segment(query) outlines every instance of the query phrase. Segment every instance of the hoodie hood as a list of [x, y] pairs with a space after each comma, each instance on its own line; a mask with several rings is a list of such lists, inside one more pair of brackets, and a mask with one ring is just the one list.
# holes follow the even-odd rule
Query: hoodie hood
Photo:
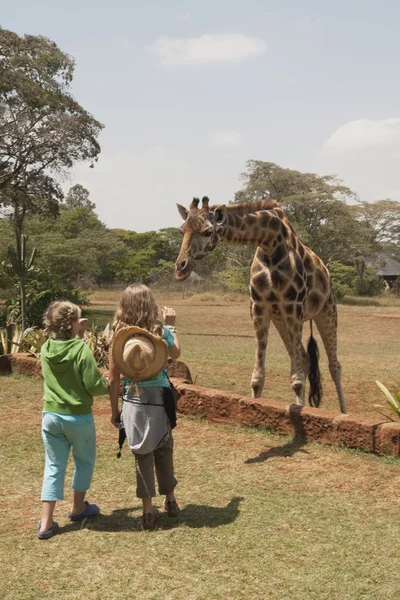
[[85, 343], [83, 340], [75, 338], [67, 341], [50, 339], [43, 345], [41, 352], [42, 358], [47, 361], [52, 370], [58, 372], [63, 372], [67, 370], [82, 351]]

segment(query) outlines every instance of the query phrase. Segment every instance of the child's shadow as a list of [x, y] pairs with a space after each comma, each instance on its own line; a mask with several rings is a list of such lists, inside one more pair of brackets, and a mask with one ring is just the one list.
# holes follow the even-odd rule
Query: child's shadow
[[[185, 525], [191, 528], [200, 528], [207, 527], [212, 528], [229, 524], [235, 521], [239, 514], [239, 505], [243, 498], [241, 497], [235, 497], [224, 507], [214, 507], [206, 505], [197, 505], [191, 504], [184, 507], [180, 512], [177, 518], [169, 518], [165, 513], [161, 512], [156, 529], [170, 529], [180, 525]], [[83, 528], [89, 529], [93, 531], [115, 532], [126, 531], [142, 531], [141, 518], [132, 516], [132, 512], [141, 510], [140, 505], [128, 508], [115, 510], [109, 515], [100, 514], [93, 518], [81, 523], [70, 523], [61, 529], [59, 533], [64, 533]]]

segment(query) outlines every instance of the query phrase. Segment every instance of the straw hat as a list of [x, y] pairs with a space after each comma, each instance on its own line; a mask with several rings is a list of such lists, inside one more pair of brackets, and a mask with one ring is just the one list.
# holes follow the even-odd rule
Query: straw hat
[[166, 366], [168, 358], [168, 351], [167, 344], [159, 337], [144, 329], [135, 326], [131, 326], [120, 329], [114, 337], [112, 344], [112, 355], [114, 362], [119, 370], [124, 376], [137, 382], [148, 380], [154, 377]]

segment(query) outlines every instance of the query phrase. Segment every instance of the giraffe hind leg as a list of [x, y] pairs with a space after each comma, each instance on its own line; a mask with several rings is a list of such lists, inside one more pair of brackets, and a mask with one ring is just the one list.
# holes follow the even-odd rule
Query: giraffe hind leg
[[341, 381], [341, 366], [338, 360], [337, 353], [337, 313], [336, 306], [333, 301], [326, 305], [318, 315], [314, 319], [324, 345], [328, 358], [329, 368], [331, 376], [335, 384], [340, 406], [341, 413], [346, 414], [346, 406]]

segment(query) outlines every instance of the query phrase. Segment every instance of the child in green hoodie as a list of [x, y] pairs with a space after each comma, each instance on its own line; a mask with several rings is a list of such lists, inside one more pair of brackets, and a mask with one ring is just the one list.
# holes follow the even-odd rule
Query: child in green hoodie
[[63, 500], [65, 472], [71, 447], [75, 465], [75, 469], [72, 486], [74, 490], [72, 507], [68, 515], [70, 520], [79, 521], [99, 513], [100, 508], [95, 504], [89, 504], [84, 498], [90, 485], [95, 463], [96, 445], [96, 435], [92, 410], [93, 396], [106, 394], [109, 382], [101, 377], [93, 356], [82, 338], [86, 320], [81, 318], [80, 308], [68, 301], [58, 301], [51, 304], [45, 313], [44, 324], [51, 336], [42, 347], [41, 360], [44, 383], [44, 407], [42, 425], [42, 435], [45, 447], [45, 467], [41, 498], [43, 507], [43, 516], [38, 526], [37, 533], [39, 539], [48, 539], [58, 532], [58, 524], [53, 519], [54, 508], [57, 500]]

